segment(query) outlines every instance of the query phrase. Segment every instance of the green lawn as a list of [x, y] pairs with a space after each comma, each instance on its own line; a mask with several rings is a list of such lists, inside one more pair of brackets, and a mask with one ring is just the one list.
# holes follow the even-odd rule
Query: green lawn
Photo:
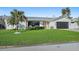
[[68, 42], [77, 41], [78, 43], [79, 39], [79, 32], [75, 32], [63, 30], [55, 30], [51, 29], [53, 30], [30, 30], [32, 31], [23, 30], [22, 29], [21, 34], [14, 34], [15, 31], [13, 30], [0, 30], [0, 46], [4, 46], [8, 45], [9, 47], [9, 45], [13, 46], [14, 44], [14, 46], [25, 45], [33, 45], [40, 44], [49, 43], [53, 44], [60, 43], [64, 43]]

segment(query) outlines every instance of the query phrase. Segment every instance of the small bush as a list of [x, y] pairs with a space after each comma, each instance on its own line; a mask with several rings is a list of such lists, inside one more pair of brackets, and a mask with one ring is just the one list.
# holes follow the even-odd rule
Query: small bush
[[44, 29], [44, 27], [40, 27], [36, 26], [34, 27], [29, 27], [28, 30], [37, 30]]
[[53, 26], [50, 28], [53, 29]]

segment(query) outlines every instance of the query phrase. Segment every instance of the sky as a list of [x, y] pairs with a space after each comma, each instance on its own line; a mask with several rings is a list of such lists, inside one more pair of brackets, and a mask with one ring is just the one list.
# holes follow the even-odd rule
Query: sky
[[[25, 16], [30, 17], [57, 17], [61, 16], [61, 9], [66, 7], [0, 7], [0, 16], [4, 15], [9, 16], [10, 16], [10, 12], [14, 9], [21, 10], [19, 11], [24, 11], [25, 12]], [[71, 17], [75, 17], [73, 18], [78, 17], [79, 17], [79, 7], [70, 7], [71, 11]]]

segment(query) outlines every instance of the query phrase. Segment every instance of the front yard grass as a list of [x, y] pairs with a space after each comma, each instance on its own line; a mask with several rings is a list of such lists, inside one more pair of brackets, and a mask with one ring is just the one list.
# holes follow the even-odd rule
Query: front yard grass
[[18, 34], [14, 34], [15, 30], [0, 30], [0, 46], [17, 46], [24, 45], [25, 46], [34, 45], [48, 43], [46, 44], [51, 43], [51, 44], [62, 43], [66, 43], [74, 41], [79, 42], [79, 32], [76, 32], [64, 30], [56, 30], [50, 29], [52, 30], [27, 30], [29, 31], [25, 30], [21, 30], [20, 32], [22, 33]]

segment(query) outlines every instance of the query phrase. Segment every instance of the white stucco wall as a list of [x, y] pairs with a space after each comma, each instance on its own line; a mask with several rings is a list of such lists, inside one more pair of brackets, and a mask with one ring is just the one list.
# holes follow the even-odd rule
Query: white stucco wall
[[41, 21], [39, 26], [43, 27], [43, 22]]
[[18, 28], [21, 29], [26, 29], [26, 22], [19, 22]]
[[[47, 29], [52, 29], [50, 28], [57, 29], [56, 26], [57, 28], [56, 23], [59, 22], [68, 22], [69, 24], [69, 29], [72, 29], [79, 28], [79, 27], [76, 22], [72, 23], [71, 19], [67, 18], [63, 18], [56, 20], [52, 21], [54, 20], [49, 21], [49, 24], [45, 26], [47, 26]], [[19, 22], [19, 29], [26, 29], [27, 26], [28, 28], [28, 21], [27, 23], [25, 22]], [[6, 19], [5, 18], [5, 23], [6, 29], [15, 29], [16, 27], [16, 25], [13, 26], [13, 25], [8, 24]], [[43, 23], [43, 21], [40, 21], [40, 26], [44, 26]]]
[[42, 21], [40, 21], [40, 25], [41, 27], [45, 27], [45, 29], [50, 29], [48, 20], [44, 26], [44, 22]]
[[78, 24], [75, 22], [74, 23], [70, 23], [69, 29], [74, 29], [79, 28]]
[[56, 29], [56, 23], [54, 21], [50, 21], [52, 22], [49, 22], [49, 28], [52, 29]]
[[79, 28], [79, 27], [76, 22], [72, 23], [71, 19], [65, 18], [61, 18], [63, 19], [54, 20], [56, 21], [51, 21], [49, 24], [49, 28], [52, 28], [53, 26], [53, 29], [58, 29], [56, 27], [56, 23], [59, 22], [68, 22], [69, 26], [69, 29], [72, 29]]
[[[5, 25], [6, 29], [15, 29], [16, 27], [16, 25], [14, 25], [8, 24], [7, 20], [5, 18]], [[26, 22], [19, 22], [18, 29], [26, 29], [27, 26], [28, 28], [28, 23], [26, 26]]]

